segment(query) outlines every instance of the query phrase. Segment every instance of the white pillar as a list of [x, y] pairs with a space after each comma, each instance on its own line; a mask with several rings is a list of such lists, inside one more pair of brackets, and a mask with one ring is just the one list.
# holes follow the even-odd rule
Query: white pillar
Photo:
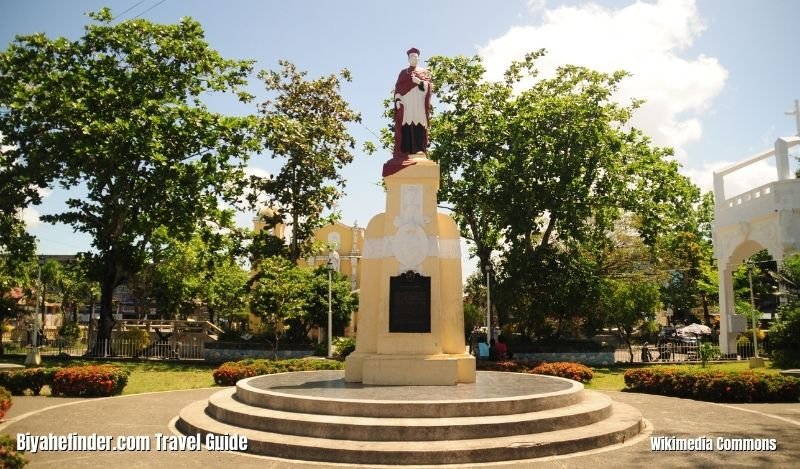
[[715, 205], [719, 205], [721, 207], [725, 199], [724, 180], [724, 174], [714, 173], [713, 175], [714, 191], [715, 201]]
[[719, 271], [719, 294], [720, 316], [720, 333], [719, 337], [720, 343], [720, 348], [722, 353], [734, 353], [736, 350], [736, 339], [737, 333], [732, 331], [732, 326], [731, 315], [735, 314], [735, 301], [733, 289], [733, 283], [732, 270], [726, 266], [720, 264]]
[[794, 178], [791, 173], [789, 162], [789, 147], [796, 143], [797, 138], [778, 138], [775, 143], [775, 157], [778, 180], [786, 180]]

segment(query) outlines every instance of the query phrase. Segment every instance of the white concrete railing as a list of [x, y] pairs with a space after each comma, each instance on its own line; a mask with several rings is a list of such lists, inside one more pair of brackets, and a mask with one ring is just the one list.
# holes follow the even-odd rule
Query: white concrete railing
[[717, 205], [714, 223], [716, 227], [722, 227], [742, 221], [752, 220], [773, 212], [777, 210], [792, 209], [800, 198], [800, 178], [774, 181], [728, 199]]
[[770, 183], [734, 197], [725, 201], [725, 205], [730, 208], [736, 206], [740, 205], [759, 198], [763, 195], [771, 194], [772, 183]]

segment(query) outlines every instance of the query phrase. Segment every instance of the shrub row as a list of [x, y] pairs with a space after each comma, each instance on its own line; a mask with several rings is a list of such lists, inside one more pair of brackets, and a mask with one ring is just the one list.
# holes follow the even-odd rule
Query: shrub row
[[58, 368], [30, 368], [0, 372], [0, 386], [4, 387], [14, 395], [23, 395], [26, 390], [30, 390], [35, 395], [39, 395], [42, 388], [46, 385], [52, 385], [53, 377]]
[[81, 366], [66, 368], [34, 368], [0, 372], [0, 386], [4, 387], [14, 395], [22, 395], [29, 389], [33, 395], [39, 395], [43, 386], [50, 386], [53, 396], [84, 397], [110, 396], [119, 394], [127, 383], [128, 372], [117, 367], [109, 365], [102, 365], [98, 366]]
[[515, 372], [521, 373], [528, 372], [530, 368], [525, 362], [516, 360], [491, 361], [483, 360], [478, 360], [476, 368], [481, 371]]
[[54, 375], [52, 387], [52, 396], [81, 397], [95, 397], [119, 395], [127, 384], [129, 371], [110, 365], [93, 365], [64, 368], [58, 369]]
[[539, 363], [532, 366], [523, 361], [516, 360], [496, 361], [498, 362], [480, 360], [477, 364], [477, 369], [483, 371], [513, 372], [539, 374], [561, 377], [578, 381], [585, 384], [590, 382], [593, 378], [594, 374], [592, 369], [582, 364], [569, 362], [554, 362], [550, 363], [546, 362]]
[[291, 359], [274, 361], [261, 359], [248, 359], [240, 361], [222, 363], [213, 373], [214, 379], [216, 384], [225, 386], [234, 385], [238, 380], [260, 375], [299, 371], [334, 370], [344, 369], [344, 365], [341, 361], [312, 359]]
[[698, 371], [680, 370], [669, 368], [654, 367], [650, 368], [629, 369], [624, 375], [625, 386], [632, 391], [716, 402], [797, 402], [800, 395], [800, 380], [789, 377], [748, 371], [742, 372], [727, 372], [707, 370]]
[[592, 369], [582, 364], [569, 362], [560, 362], [546, 363], [542, 363], [530, 370], [530, 373], [547, 375], [560, 377], [578, 381], [585, 384], [590, 382], [593, 379], [594, 373]]

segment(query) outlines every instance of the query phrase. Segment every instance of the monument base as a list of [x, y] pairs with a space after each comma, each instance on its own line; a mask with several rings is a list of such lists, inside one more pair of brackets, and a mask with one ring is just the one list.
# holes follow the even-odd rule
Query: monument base
[[370, 385], [395, 385], [448, 386], [460, 383], [474, 383], [476, 379], [475, 358], [468, 354], [447, 354], [425, 355], [395, 354], [389, 355], [357, 352], [347, 356], [345, 370], [345, 382], [358, 382]]
[[451, 386], [377, 386], [344, 382], [342, 370], [273, 374], [240, 380], [235, 387], [225, 388], [207, 399], [194, 402], [182, 410], [174, 426], [185, 435], [237, 435], [247, 438], [246, 452], [285, 459], [364, 465], [387, 465], [409, 467], [445, 464], [467, 464], [475, 468], [480, 463], [531, 459], [598, 449], [632, 440], [646, 428], [639, 411], [629, 406], [614, 402], [606, 394], [584, 390], [580, 383], [556, 377], [518, 373], [478, 372], [476, 383]]

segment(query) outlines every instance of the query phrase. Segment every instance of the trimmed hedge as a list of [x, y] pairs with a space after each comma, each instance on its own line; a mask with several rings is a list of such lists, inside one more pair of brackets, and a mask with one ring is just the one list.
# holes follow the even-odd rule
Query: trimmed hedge
[[6, 413], [10, 408], [12, 404], [12, 400], [11, 395], [4, 387], [0, 387], [0, 420], [2, 420]]
[[624, 373], [624, 379], [627, 389], [638, 392], [716, 402], [733, 402], [738, 403], [761, 402], [797, 402], [800, 397], [800, 380], [795, 378], [749, 371], [741, 372], [729, 372], [706, 370], [691, 371], [677, 370], [673, 368], [650, 367], [646, 368], [630, 369]]
[[236, 384], [236, 382], [242, 379], [260, 375], [300, 371], [333, 370], [340, 370], [344, 368], [344, 363], [332, 360], [306, 359], [269, 360], [259, 359], [248, 359], [235, 362], [226, 362], [221, 365], [213, 372], [214, 380], [217, 385], [227, 386]]
[[574, 380], [585, 384], [590, 382], [594, 375], [593, 370], [583, 364], [570, 362], [544, 362], [532, 365], [520, 360], [491, 361], [479, 360], [477, 363], [477, 369], [483, 371], [515, 372], [522, 373], [540, 374], [561, 377]]
[[567, 362], [560, 362], [546, 363], [542, 363], [530, 370], [530, 373], [547, 375], [560, 377], [578, 381], [585, 384], [590, 382], [594, 375], [593, 370], [583, 364]]
[[516, 360], [490, 361], [484, 360], [477, 360], [476, 369], [482, 371], [512, 372], [523, 373], [528, 372], [530, 368], [525, 362]]
[[64, 368], [58, 369], [53, 377], [52, 396], [78, 397], [99, 397], [119, 395], [127, 383], [129, 371], [110, 365], [95, 365]]
[[30, 368], [24, 369], [0, 372], [0, 386], [4, 387], [14, 395], [23, 395], [26, 390], [31, 390], [32, 394], [38, 396], [42, 388], [46, 385], [52, 387], [53, 377], [58, 368]]

